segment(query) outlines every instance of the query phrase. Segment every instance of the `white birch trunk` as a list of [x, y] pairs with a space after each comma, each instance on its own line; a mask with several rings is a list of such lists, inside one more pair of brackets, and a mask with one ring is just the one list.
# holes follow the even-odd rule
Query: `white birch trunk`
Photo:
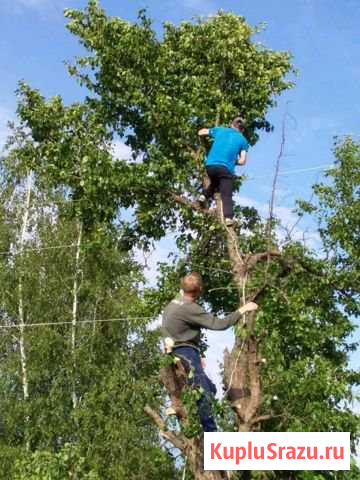
[[78, 224], [78, 232], [76, 248], [75, 257], [75, 274], [73, 286], [73, 297], [72, 320], [71, 345], [71, 349], [73, 362], [73, 378], [72, 399], [72, 403], [74, 410], [77, 405], [77, 399], [75, 382], [76, 362], [76, 329], [77, 325], [78, 305], [79, 278], [80, 270], [80, 256], [82, 236], [82, 224], [80, 221]]
[[[22, 218], [22, 225], [19, 243], [19, 248], [18, 252], [20, 261], [20, 271], [18, 289], [18, 312], [20, 332], [19, 345], [20, 349], [21, 371], [21, 376], [23, 392], [23, 397], [26, 402], [29, 398], [29, 390], [27, 366], [27, 358], [25, 340], [25, 318], [24, 309], [23, 286], [23, 264], [22, 266], [24, 246], [26, 239], [26, 234], [28, 230], [32, 184], [32, 172], [29, 172], [27, 177], [26, 192], [25, 206]], [[29, 441], [26, 439], [26, 448], [29, 449]], [[26, 423], [29, 420], [27, 416]]]

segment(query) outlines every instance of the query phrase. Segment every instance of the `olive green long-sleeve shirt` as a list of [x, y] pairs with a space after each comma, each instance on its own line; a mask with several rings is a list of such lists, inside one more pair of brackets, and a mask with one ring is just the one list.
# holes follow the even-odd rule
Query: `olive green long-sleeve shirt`
[[162, 320], [162, 333], [163, 337], [169, 337], [173, 339], [176, 345], [187, 344], [198, 346], [200, 342], [200, 332], [201, 328], [213, 330], [224, 330], [235, 324], [240, 319], [241, 315], [237, 310], [223, 319], [220, 319], [206, 311], [196, 303], [180, 297], [180, 299], [175, 299], [168, 304], [163, 313]]

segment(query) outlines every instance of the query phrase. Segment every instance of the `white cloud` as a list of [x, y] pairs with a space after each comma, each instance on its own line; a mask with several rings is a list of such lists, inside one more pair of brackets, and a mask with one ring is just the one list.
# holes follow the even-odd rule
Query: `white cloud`
[[119, 140], [117, 140], [113, 142], [112, 151], [112, 155], [113, 153], [114, 157], [120, 160], [128, 160], [132, 158], [132, 151], [130, 147], [129, 147], [123, 142]]

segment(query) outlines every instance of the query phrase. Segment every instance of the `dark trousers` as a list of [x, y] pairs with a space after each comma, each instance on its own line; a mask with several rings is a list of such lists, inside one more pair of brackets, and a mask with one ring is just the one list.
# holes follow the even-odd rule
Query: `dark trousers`
[[223, 212], [224, 218], [233, 218], [233, 204], [232, 200], [233, 184], [233, 175], [224, 167], [219, 165], [215, 165], [206, 168], [207, 174], [210, 180], [210, 184], [208, 188], [204, 189], [203, 193], [207, 199], [212, 198], [215, 192], [218, 191], [220, 192], [223, 208]]
[[173, 349], [173, 353], [182, 360], [185, 369], [188, 373], [193, 372], [193, 374], [189, 375], [188, 384], [197, 387], [202, 387], [203, 393], [201, 397], [197, 402], [198, 411], [200, 419], [204, 432], [212, 432], [217, 431], [216, 423], [212, 415], [212, 403], [214, 396], [216, 393], [216, 388], [212, 381], [207, 376], [201, 364], [200, 353], [195, 348], [185, 346], [181, 347], [177, 347]]

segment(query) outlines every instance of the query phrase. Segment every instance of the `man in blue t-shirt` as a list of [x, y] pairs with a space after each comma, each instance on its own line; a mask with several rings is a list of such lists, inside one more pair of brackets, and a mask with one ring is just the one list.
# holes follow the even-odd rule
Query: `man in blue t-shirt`
[[200, 197], [200, 202], [205, 203], [214, 195], [215, 191], [220, 191], [223, 207], [223, 213], [226, 225], [231, 227], [234, 223], [233, 216], [232, 191], [233, 193], [233, 178], [236, 165], [244, 165], [246, 162], [246, 156], [249, 145], [243, 134], [245, 125], [244, 119], [240, 117], [235, 117], [229, 128], [225, 127], [202, 128], [198, 133], [199, 136], [209, 136], [214, 139], [211, 149], [206, 157], [205, 164], [207, 174], [210, 180], [210, 185], [205, 189]]

